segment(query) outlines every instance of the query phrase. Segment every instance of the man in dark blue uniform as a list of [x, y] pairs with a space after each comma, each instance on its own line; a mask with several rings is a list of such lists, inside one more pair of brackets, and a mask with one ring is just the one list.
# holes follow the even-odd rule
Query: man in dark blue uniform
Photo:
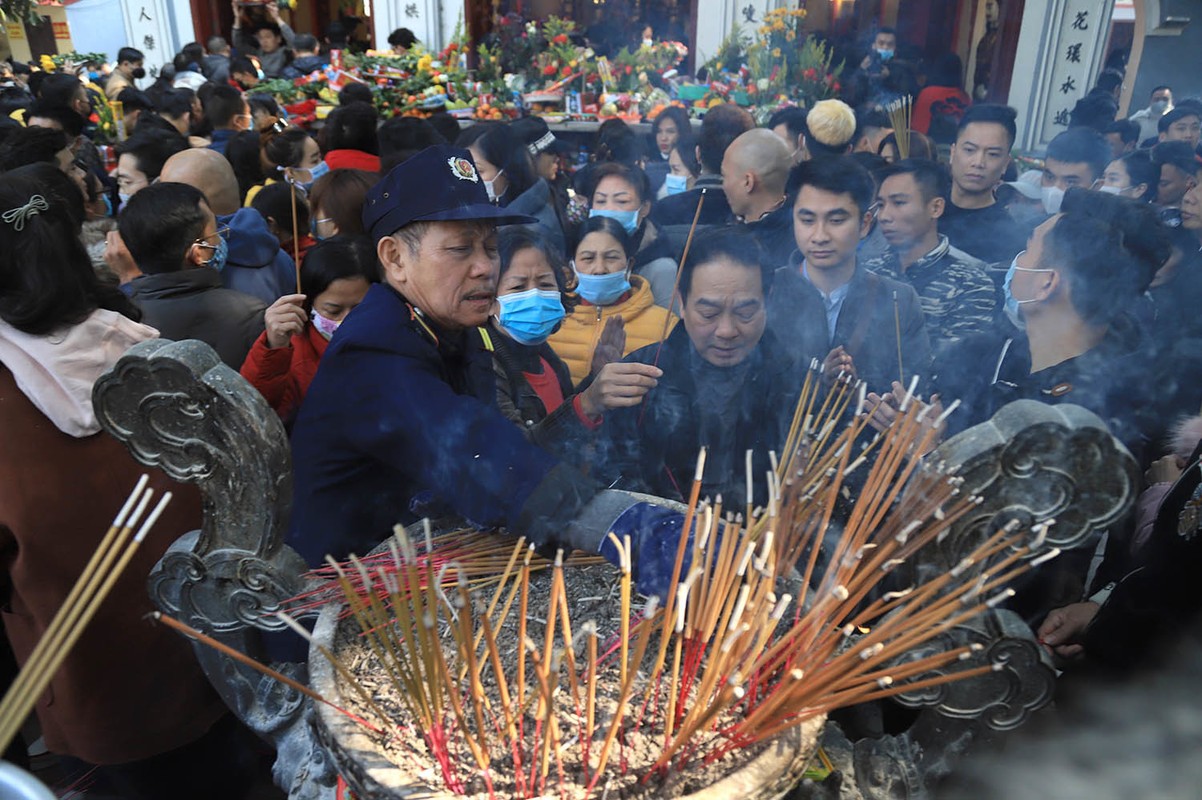
[[635, 567], [641, 590], [659, 593], [663, 566], [650, 553], [674, 552], [682, 518], [618, 492], [610, 492], [532, 444], [497, 410], [489, 339], [481, 329], [493, 308], [499, 269], [495, 237], [498, 224], [528, 224], [534, 221], [491, 204], [468, 151], [440, 145], [428, 149], [400, 165], [368, 193], [363, 215], [364, 226], [375, 240], [385, 282], [375, 285], [335, 334], [302, 406], [292, 436], [295, 494], [289, 543], [313, 566], [329, 554], [341, 559], [352, 552], [365, 553], [389, 535], [394, 525], [451, 512], [481, 526], [503, 526], [540, 546], [584, 549], [613, 556], [603, 539], [608, 531], [631, 534], [643, 568]]

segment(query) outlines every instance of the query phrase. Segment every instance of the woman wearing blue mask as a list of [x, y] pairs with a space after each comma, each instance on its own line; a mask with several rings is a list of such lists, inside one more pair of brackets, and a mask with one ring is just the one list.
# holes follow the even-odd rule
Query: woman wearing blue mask
[[558, 255], [542, 238], [523, 228], [505, 229], [499, 238], [500, 271], [496, 303], [490, 324], [498, 406], [535, 443], [566, 459], [579, 450], [579, 443], [599, 424], [606, 410], [637, 404], [654, 383], [659, 371], [651, 366], [607, 363], [585, 389], [575, 394], [569, 369], [546, 341], [560, 327], [569, 309], [579, 301], [565, 292], [565, 271]]
[[665, 177], [664, 183], [657, 194], [657, 200], [691, 190], [700, 174], [700, 166], [696, 156], [696, 142], [690, 135], [681, 138], [669, 155], [668, 162], [668, 173]]
[[649, 281], [632, 273], [634, 246], [622, 223], [610, 216], [591, 216], [580, 229], [571, 267], [576, 281], [575, 293], [581, 300], [549, 340], [556, 353], [568, 365], [573, 381], [578, 384], [590, 375], [598, 373], [605, 364], [618, 360], [641, 347], [661, 341], [677, 320], [676, 316], [654, 302]]
[[264, 186], [279, 182], [285, 178], [308, 189], [319, 178], [329, 170], [322, 158], [320, 149], [316, 141], [303, 130], [295, 127], [288, 127], [277, 133], [275, 127], [262, 136], [267, 137], [262, 147], [262, 157], [265, 164], [267, 177], [262, 185], [251, 187], [247, 192], [243, 206], [250, 207], [256, 194]]
[[647, 176], [642, 170], [617, 163], [610, 162], [597, 166], [592, 172], [588, 196], [590, 200], [590, 217], [610, 217], [621, 225], [630, 239], [633, 252], [633, 272], [648, 281], [655, 304], [670, 309], [675, 281], [676, 267], [672, 248], [648, 218], [651, 208], [651, 199]]

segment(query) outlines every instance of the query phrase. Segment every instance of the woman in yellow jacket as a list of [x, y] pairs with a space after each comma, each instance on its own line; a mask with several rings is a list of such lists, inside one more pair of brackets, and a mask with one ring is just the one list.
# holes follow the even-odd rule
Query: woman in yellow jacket
[[677, 321], [676, 316], [655, 303], [649, 283], [641, 277], [631, 275], [633, 261], [632, 244], [622, 224], [611, 217], [593, 216], [586, 221], [581, 229], [572, 264], [577, 284], [575, 292], [582, 300], [548, 341], [554, 351], [568, 366], [573, 383], [577, 385], [606, 363], [618, 360], [641, 347], [661, 341]]

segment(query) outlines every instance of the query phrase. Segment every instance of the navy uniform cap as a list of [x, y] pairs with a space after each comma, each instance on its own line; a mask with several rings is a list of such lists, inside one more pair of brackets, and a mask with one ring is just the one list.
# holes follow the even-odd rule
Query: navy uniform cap
[[443, 144], [427, 148], [393, 168], [384, 178], [368, 191], [362, 215], [364, 227], [376, 242], [410, 223], [420, 221], [465, 220], [490, 220], [498, 224], [532, 224], [538, 221], [533, 217], [514, 213], [490, 203], [483, 181], [479, 176], [469, 151]]

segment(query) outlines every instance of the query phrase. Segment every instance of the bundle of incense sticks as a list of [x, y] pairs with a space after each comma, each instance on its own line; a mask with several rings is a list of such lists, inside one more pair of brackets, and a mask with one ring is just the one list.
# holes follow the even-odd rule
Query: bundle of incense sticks
[[899, 159], [905, 159], [910, 156], [911, 104], [912, 100], [908, 94], [886, 105], [886, 110], [895, 136]]
[[0, 753], [7, 749], [35, 704], [117, 581], [171, 499], [171, 493], [165, 493], [139, 528], [140, 522], [155, 492], [147, 488], [148, 476], [143, 475], [123, 505], [69, 594], [0, 703]]

